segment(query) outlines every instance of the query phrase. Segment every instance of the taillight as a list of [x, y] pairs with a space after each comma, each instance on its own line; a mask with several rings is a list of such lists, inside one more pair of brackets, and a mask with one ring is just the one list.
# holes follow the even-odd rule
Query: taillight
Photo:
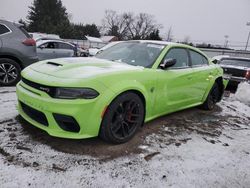
[[247, 70], [245, 77], [246, 79], [250, 80], [250, 70]]
[[36, 41], [35, 40], [31, 38], [26, 38], [28, 39], [25, 39], [22, 43], [27, 46], [35, 46], [36, 45]]

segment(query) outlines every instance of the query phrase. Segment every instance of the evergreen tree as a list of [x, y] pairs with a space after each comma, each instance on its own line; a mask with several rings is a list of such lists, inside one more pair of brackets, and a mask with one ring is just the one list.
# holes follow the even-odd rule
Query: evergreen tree
[[19, 19], [18, 23], [22, 24], [24, 29], [27, 30], [28, 29], [28, 25], [27, 24], [23, 19]]
[[84, 24], [72, 24], [72, 32], [70, 38], [75, 39], [81, 39], [86, 35], [94, 37], [100, 37], [100, 33], [98, 27], [94, 24], [89, 25], [91, 24], [82, 25]]
[[100, 33], [96, 25], [95, 24], [91, 24], [90, 26], [90, 24], [86, 24], [84, 27], [85, 33], [85, 35], [87, 35], [95, 37], [100, 37]]
[[41, 32], [55, 34], [61, 35], [59, 36], [63, 38], [68, 38], [71, 34], [72, 30], [66, 9], [62, 4], [61, 0], [34, 0], [33, 5], [29, 7], [31, 9], [30, 10], [27, 17], [29, 23], [28, 30], [31, 32]]
[[157, 29], [153, 31], [146, 37], [146, 40], [162, 40], [162, 39], [159, 35], [159, 29]]

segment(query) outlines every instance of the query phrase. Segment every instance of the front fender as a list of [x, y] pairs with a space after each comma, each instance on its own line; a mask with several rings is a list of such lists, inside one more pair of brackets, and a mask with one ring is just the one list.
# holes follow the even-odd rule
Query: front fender
[[151, 115], [152, 104], [153, 106], [152, 102], [149, 102], [151, 97], [150, 91], [141, 83], [135, 80], [123, 80], [125, 81], [120, 81], [116, 83], [109, 87], [109, 88], [112, 92], [112, 95], [108, 98], [107, 102], [108, 102], [107, 106], [119, 95], [127, 91], [135, 91], [141, 93], [141, 94], [144, 98], [145, 102], [146, 118], [150, 113]]

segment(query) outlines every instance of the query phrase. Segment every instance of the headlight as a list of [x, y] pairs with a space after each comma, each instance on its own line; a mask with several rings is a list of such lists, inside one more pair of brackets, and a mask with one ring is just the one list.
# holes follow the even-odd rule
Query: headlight
[[91, 99], [96, 98], [99, 94], [96, 90], [89, 88], [56, 88], [54, 98], [67, 99]]

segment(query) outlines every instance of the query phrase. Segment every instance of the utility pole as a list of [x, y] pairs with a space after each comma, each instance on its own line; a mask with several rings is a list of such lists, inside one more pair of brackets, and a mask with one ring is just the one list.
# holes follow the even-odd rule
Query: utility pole
[[225, 39], [224, 48], [227, 48], [229, 40], [228, 42], [228, 40], [229, 36], [227, 35], [224, 36]]
[[[245, 51], [247, 51], [248, 44], [250, 36], [250, 31], [249, 31], [246, 44]], [[247, 22], [246, 25], [249, 26], [250, 26], [250, 22]]]

